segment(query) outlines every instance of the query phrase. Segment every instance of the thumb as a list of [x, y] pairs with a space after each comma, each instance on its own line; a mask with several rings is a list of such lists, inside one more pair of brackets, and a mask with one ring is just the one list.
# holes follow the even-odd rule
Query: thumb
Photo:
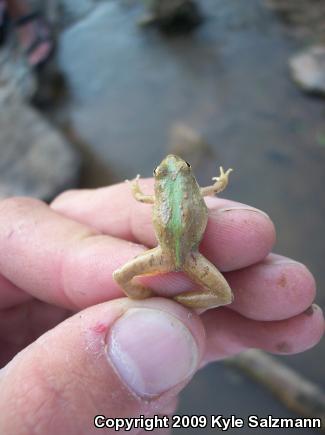
[[[74, 435], [98, 433], [94, 425], [94, 416], [102, 415], [110, 419], [128, 417], [150, 416], [167, 412], [178, 393], [190, 379], [200, 364], [205, 340], [205, 333], [200, 318], [175, 302], [160, 298], [155, 298], [136, 302], [125, 298], [91, 307], [73, 316], [45, 334], [15, 357], [0, 373], [0, 433], [19, 435], [38, 433], [55, 434], [59, 432]], [[141, 426], [132, 433], [142, 432]], [[113, 427], [107, 433], [115, 432]], [[101, 425], [105, 419], [100, 419]]]

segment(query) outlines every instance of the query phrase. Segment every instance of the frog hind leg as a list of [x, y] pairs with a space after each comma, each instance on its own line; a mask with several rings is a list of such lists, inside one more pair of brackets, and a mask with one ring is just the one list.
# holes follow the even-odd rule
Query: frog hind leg
[[197, 251], [193, 251], [187, 257], [184, 266], [184, 272], [195, 282], [201, 286], [202, 290], [189, 292], [185, 292], [174, 297], [176, 301], [188, 307], [198, 309], [207, 309], [229, 304], [233, 301], [233, 295], [230, 287], [226, 280], [216, 267]]
[[164, 273], [170, 271], [170, 267], [168, 261], [165, 260], [160, 247], [158, 247], [147, 251], [131, 260], [120, 268], [113, 272], [113, 278], [120, 286], [128, 297], [135, 299], [144, 299], [155, 294], [151, 289], [144, 286], [139, 283], [134, 282], [134, 278], [143, 275], [147, 275], [159, 273]]

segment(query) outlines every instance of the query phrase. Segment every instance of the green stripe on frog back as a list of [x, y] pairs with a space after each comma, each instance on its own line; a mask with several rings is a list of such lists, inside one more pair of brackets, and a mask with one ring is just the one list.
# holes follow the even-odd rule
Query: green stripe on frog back
[[[181, 240], [183, 227], [182, 224], [182, 214], [181, 206], [183, 198], [183, 188], [182, 177], [178, 177], [177, 174], [174, 180], [173, 177], [167, 177], [165, 187], [166, 196], [166, 200], [168, 204], [171, 211], [171, 217], [168, 222], [167, 228], [172, 234], [172, 242], [174, 246], [170, 247], [175, 251], [176, 268], [181, 266]], [[169, 168], [171, 171], [175, 170], [176, 172], [176, 167], [172, 163]]]

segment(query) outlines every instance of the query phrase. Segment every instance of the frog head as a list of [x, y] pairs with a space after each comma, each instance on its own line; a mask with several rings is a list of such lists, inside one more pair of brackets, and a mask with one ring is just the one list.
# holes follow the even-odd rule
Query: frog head
[[175, 180], [178, 175], [185, 176], [191, 174], [191, 165], [180, 157], [169, 153], [165, 159], [163, 159], [159, 166], [155, 169], [153, 174], [156, 180], [171, 179]]

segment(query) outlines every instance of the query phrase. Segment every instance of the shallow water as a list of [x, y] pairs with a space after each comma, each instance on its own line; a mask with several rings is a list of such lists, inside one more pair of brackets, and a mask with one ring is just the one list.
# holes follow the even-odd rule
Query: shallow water
[[[130, 178], [139, 172], [146, 177], [168, 151], [169, 130], [176, 123], [180, 122], [190, 126], [201, 133], [209, 144], [209, 153], [199, 150], [198, 180], [206, 184], [214, 174], [216, 163], [235, 168], [231, 183], [225, 194], [229, 198], [254, 205], [267, 211], [275, 222], [278, 232], [278, 240], [275, 251], [295, 258], [307, 264], [315, 274], [319, 285], [318, 304], [325, 306], [325, 294], [322, 284], [325, 280], [324, 260], [325, 256], [325, 206], [323, 189], [325, 184], [325, 146], [324, 101], [304, 96], [290, 80], [287, 61], [300, 47], [298, 42], [290, 38], [285, 28], [271, 12], [264, 7], [262, 0], [240, 1], [203, 0], [202, 5], [206, 18], [204, 24], [192, 34], [174, 37], [163, 36], [154, 29], [141, 29], [135, 23], [142, 13], [134, 4], [111, 1], [100, 3], [83, 19], [64, 31], [60, 40], [59, 61], [69, 86], [69, 96], [61, 115], [61, 123], [71, 138], [80, 145], [86, 157], [83, 186], [95, 186]], [[220, 365], [202, 373], [184, 394], [182, 411], [196, 413], [194, 393], [200, 390], [200, 402], [208, 408], [219, 386], [208, 381], [214, 376], [226, 376], [220, 385], [229, 405], [232, 401], [226, 390], [234, 394], [228, 379]], [[322, 344], [312, 350], [301, 355], [285, 358], [285, 362], [297, 368], [312, 380], [325, 386], [323, 361], [325, 349]], [[279, 405], [262, 390], [242, 379], [244, 391], [251, 395], [254, 407], [259, 400], [262, 409], [277, 412]], [[249, 412], [247, 406], [237, 401], [235, 413]]]

